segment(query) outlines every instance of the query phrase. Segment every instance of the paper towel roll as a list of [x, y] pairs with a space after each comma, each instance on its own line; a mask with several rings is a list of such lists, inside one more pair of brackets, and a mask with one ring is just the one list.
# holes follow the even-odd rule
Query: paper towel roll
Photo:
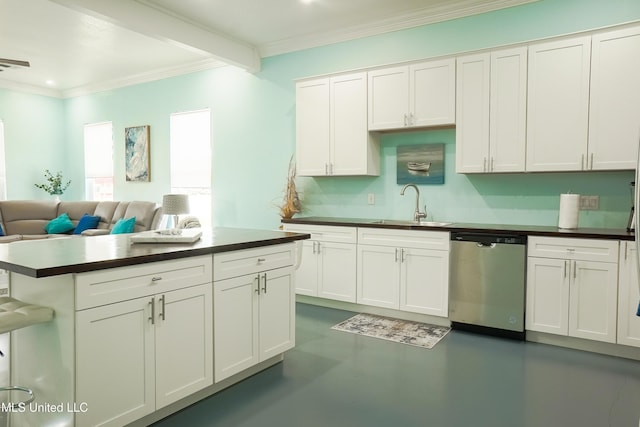
[[580, 200], [580, 195], [576, 194], [561, 194], [560, 197], [559, 220], [558, 227], [565, 229], [574, 229], [578, 227]]

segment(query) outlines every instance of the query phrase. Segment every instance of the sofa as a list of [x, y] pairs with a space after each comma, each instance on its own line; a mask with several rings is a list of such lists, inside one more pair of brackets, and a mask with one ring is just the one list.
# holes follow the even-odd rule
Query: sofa
[[91, 236], [109, 234], [118, 221], [135, 217], [133, 232], [138, 232], [157, 229], [162, 217], [162, 208], [155, 203], [146, 201], [63, 201], [21, 200], [0, 201], [0, 226], [4, 235], [0, 237], [0, 243], [6, 243], [24, 240], [40, 239], [72, 235], [73, 229], [64, 234], [54, 233], [47, 233], [46, 228], [51, 221], [66, 213], [74, 226], [77, 226], [84, 214], [100, 218], [98, 224], [93, 228], [82, 231], [79, 236]]

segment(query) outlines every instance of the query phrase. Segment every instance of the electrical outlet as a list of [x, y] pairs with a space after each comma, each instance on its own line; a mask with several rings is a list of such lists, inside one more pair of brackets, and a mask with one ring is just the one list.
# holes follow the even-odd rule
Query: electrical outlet
[[599, 208], [599, 196], [581, 196], [580, 199], [580, 210], [598, 210]]
[[373, 193], [368, 193], [368, 204], [370, 205], [374, 205], [375, 203], [375, 194]]

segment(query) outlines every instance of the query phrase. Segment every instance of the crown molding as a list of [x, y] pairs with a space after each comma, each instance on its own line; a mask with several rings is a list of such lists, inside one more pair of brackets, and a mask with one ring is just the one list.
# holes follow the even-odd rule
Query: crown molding
[[12, 81], [6, 80], [0, 78], [0, 88], [26, 93], [45, 96], [50, 97], [58, 98], [62, 98], [62, 92], [58, 90], [54, 89]]
[[479, 14], [535, 2], [540, 0], [468, 0], [463, 2], [457, 1], [437, 7], [430, 7], [402, 15], [396, 16], [366, 25], [350, 27], [345, 29], [326, 33], [321, 36], [314, 34], [303, 36], [298, 36], [257, 46], [262, 58], [301, 50], [387, 33]]
[[211, 69], [217, 68], [230, 65], [214, 59], [207, 59], [176, 67], [171, 67], [133, 75], [118, 79], [111, 80], [94, 84], [81, 86], [60, 92], [62, 98], [71, 98], [120, 88], [133, 85], [155, 81], [186, 74]]

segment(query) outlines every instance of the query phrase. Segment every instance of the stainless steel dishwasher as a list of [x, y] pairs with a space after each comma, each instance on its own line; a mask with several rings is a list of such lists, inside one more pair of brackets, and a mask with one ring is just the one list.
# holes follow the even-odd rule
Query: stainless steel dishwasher
[[473, 232], [451, 232], [450, 282], [450, 295], [449, 314], [453, 329], [464, 329], [475, 332], [485, 333], [517, 339], [525, 339], [524, 319], [526, 260], [526, 235]]

